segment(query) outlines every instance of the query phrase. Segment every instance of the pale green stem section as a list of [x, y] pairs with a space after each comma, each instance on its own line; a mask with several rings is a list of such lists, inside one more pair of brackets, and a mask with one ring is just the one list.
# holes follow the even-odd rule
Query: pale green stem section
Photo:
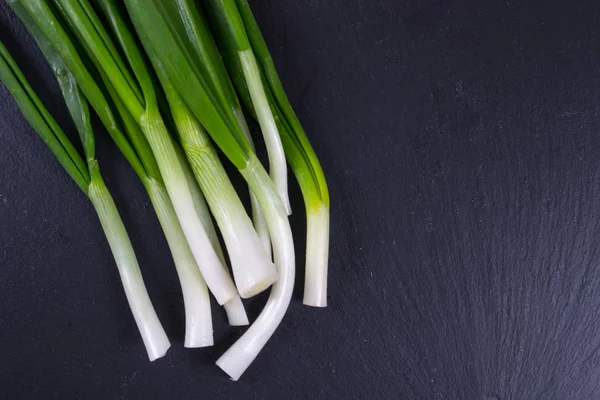
[[173, 203], [174, 208], [188, 243], [205, 281], [219, 304], [224, 304], [237, 295], [237, 291], [227, 270], [220, 261], [207, 235], [197, 214], [191, 192], [171, 138], [160, 116], [145, 112], [140, 119], [140, 125], [145, 134], [155, 156], [169, 195]]
[[327, 307], [327, 283], [328, 269], [329, 247], [329, 235], [330, 213], [329, 208], [326, 204], [319, 202], [318, 204], [307, 207], [307, 238], [305, 280], [303, 304], [315, 307]]
[[273, 245], [274, 258], [279, 272], [279, 279], [274, 283], [270, 295], [264, 308], [256, 320], [238, 341], [218, 359], [217, 365], [225, 371], [232, 379], [237, 380], [254, 360], [279, 325], [289, 305], [293, 290], [295, 275], [295, 262], [293, 240], [289, 222], [284, 208], [271, 180], [257, 158], [252, 153], [248, 166], [240, 171], [259, 200], [265, 215]]
[[[185, 158], [184, 152], [178, 144], [174, 143], [176, 149], [188, 183], [193, 198], [196, 211], [211, 242], [222, 264], [226, 265], [224, 254], [211, 217], [209, 208], [188, 162]], [[228, 321], [231, 326], [244, 326], [249, 324], [248, 318], [244, 306], [240, 297], [237, 294], [234, 298], [223, 304], [228, 317]]]
[[132, 245], [113, 200], [97, 169], [97, 164], [93, 159], [89, 164], [92, 178], [88, 191], [88, 195], [96, 211], [114, 257], [128, 302], [145, 345], [150, 362], [165, 355], [171, 345], [153, 307], [144, 284], [142, 276]]
[[144, 185], [148, 193], [168, 243], [176, 268], [182, 289], [185, 309], [185, 347], [192, 348], [213, 346], [213, 330], [209, 292], [194, 258], [178, 220], [173, 206], [164, 186], [152, 178], [145, 180]]
[[[267, 256], [272, 257], [271, 242], [265, 217], [260, 207], [258, 200], [252, 191], [249, 191], [254, 227], [259, 237], [267, 255]], [[245, 118], [243, 112], [239, 107], [233, 110], [234, 115], [248, 142], [254, 151], [254, 144]]]
[[223, 266], [227, 264], [221, 244], [211, 216], [210, 210], [203, 195], [188, 161], [185, 156], [184, 151], [179, 144], [174, 143], [180, 161], [193, 199], [195, 209], [199, 217], [209, 239]]
[[266, 146], [269, 160], [269, 172], [272, 180], [282, 200], [287, 215], [291, 215], [291, 208], [288, 194], [287, 173], [287, 166], [284, 151], [278, 129], [264, 89], [258, 65], [252, 50], [248, 49], [243, 51], [238, 52], [243, 69], [244, 75], [255, 111], [262, 131]]
[[173, 98], [171, 104], [179, 104], [172, 107], [172, 113], [180, 135], [182, 144], [197, 181], [200, 186], [221, 231], [230, 259], [236, 285], [241, 297], [246, 298], [258, 294], [270, 286], [277, 278], [277, 272], [275, 267], [267, 256], [248, 216], [220, 161], [216, 152], [212, 146], [210, 140], [200, 124], [183, 103], [177, 103]]

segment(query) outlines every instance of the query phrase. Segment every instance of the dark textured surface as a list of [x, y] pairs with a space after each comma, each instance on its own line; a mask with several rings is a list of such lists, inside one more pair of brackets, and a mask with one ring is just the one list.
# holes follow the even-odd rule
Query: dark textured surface
[[[216, 348], [189, 351], [182, 348], [183, 312], [180, 291], [166, 244], [140, 184], [110, 142], [102, 135], [98, 150], [106, 179], [120, 208], [138, 254], [152, 299], [174, 345], [166, 357], [149, 364], [121, 289], [118, 276], [92, 207], [63, 173], [17, 111], [4, 88], [0, 92], [0, 398], [163, 399], [319, 399], [590, 400], [600, 398], [600, 45], [600, 7], [596, 1], [521, 1], [275, 0], [251, 2], [289, 94], [322, 162], [330, 183], [333, 207], [329, 309], [319, 310], [301, 307], [301, 276], [292, 305], [280, 329], [239, 383], [233, 383], [212, 363], [240, 333], [226, 326], [223, 314], [215, 310]], [[64, 127], [70, 127], [56, 87], [31, 41], [2, 4], [0, 8], [0, 35]], [[303, 216], [298, 189], [293, 187], [294, 226], [302, 254]], [[249, 305], [254, 316], [260, 309], [259, 299]]]

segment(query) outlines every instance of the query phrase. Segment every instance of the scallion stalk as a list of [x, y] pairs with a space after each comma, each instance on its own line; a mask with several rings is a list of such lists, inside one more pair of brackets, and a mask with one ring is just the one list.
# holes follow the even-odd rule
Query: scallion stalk
[[119, 272], [128, 301], [147, 351], [150, 362], [165, 355], [169, 347], [170, 343], [148, 296], [134, 251], [126, 231], [113, 200], [98, 172], [97, 167], [90, 165], [92, 177], [88, 190], [88, 196], [93, 204], [100, 221], [118, 267]]
[[165, 13], [160, 11], [164, 4], [159, 0], [126, 0], [125, 3], [134, 25], [145, 49], [156, 69], [158, 61], [172, 84], [194, 115], [233, 164], [238, 168], [258, 199], [265, 215], [273, 245], [274, 257], [279, 274], [279, 278], [273, 286], [265, 307], [255, 322], [248, 330], [224, 355], [217, 363], [234, 379], [238, 379], [262, 349], [281, 321], [289, 304], [293, 290], [295, 263], [293, 241], [287, 215], [279, 194], [268, 175], [256, 157], [239, 126], [231, 120], [222, 117], [220, 104], [216, 95], [212, 93], [206, 79], [193, 64], [193, 58], [181, 43], [186, 41], [187, 34], [182, 24], [167, 23]]
[[[212, 320], [208, 290], [186, 241], [163, 183], [155, 161], [148, 144], [139, 128], [108, 84], [106, 90], [114, 103], [109, 105], [106, 101], [103, 108], [114, 123], [106, 127], [114, 141], [138, 174], [151, 200], [168, 243], [180, 279], [184, 300], [186, 317], [185, 346], [190, 347], [213, 345]], [[31, 19], [19, 1], [15, 1], [10, 4], [12, 9], [32, 35], [55, 74], [68, 105], [74, 93], [80, 94], [76, 80], [67, 68], [63, 61]], [[122, 119], [118, 121], [113, 114], [118, 114]], [[74, 117], [77, 126], [82, 124]]]
[[[119, 52], [89, 3], [83, 0], [55, 0], [58, 7], [82, 46], [101, 73], [105, 75], [125, 106], [136, 122], [140, 125], [156, 159], [168, 193], [186, 238], [198, 265], [208, 286], [220, 305], [231, 300], [237, 293], [231, 277], [219, 260], [195, 211], [191, 193], [171, 139], [158, 108], [152, 81], [142, 55], [137, 48], [135, 39], [130, 34], [122, 21], [116, 21], [116, 29], [114, 33], [118, 36]], [[45, 0], [23, 3], [29, 14], [65, 62], [75, 77], [82, 90], [103, 121], [102, 104], [98, 105], [99, 90], [77, 53], [76, 48], [66, 31]], [[121, 59], [121, 51], [125, 56], [126, 61]]]
[[[184, 42], [188, 47], [188, 54], [194, 58], [194, 64], [205, 78], [208, 86], [220, 103], [224, 118], [232, 119], [240, 128], [252, 149], [254, 149], [253, 143], [244, 114], [217, 47], [209, 28], [208, 23], [201, 10], [194, 0], [177, 0], [169, 2], [163, 2], [162, 5], [166, 15], [170, 16], [169, 20], [175, 26], [178, 21], [182, 23], [189, 40]], [[250, 198], [255, 229], [260, 238], [267, 255], [271, 256], [271, 248], [267, 225], [255, 195], [250, 190]]]
[[228, 59], [236, 59], [236, 65], [240, 65], [243, 76], [243, 82], [250, 96], [265, 142], [269, 159], [269, 169], [270, 175], [283, 201], [287, 214], [291, 215], [291, 208], [288, 195], [287, 168], [285, 154], [274, 116], [268, 103], [259, 68], [248, 38], [245, 31], [241, 17], [233, 0], [208, 0], [206, 4], [214, 26], [220, 37], [227, 36], [228, 40], [221, 41], [222, 49]]
[[[301, 124], [288, 100], [265, 41], [249, 6], [247, 0], [208, 0], [210, 7], [215, 13], [215, 21], [220, 21], [228, 18], [236, 22], [216, 30], [218, 41], [222, 46], [229, 71], [244, 103], [253, 114], [260, 120], [259, 110], [256, 110], [253, 98], [243, 83], [244, 67], [236, 58], [231, 56], [235, 37], [244, 37], [240, 32], [244, 31], [248, 38], [252, 51], [256, 57], [268, 102], [278, 127], [287, 160], [300, 186], [304, 199], [307, 218], [307, 231], [306, 268], [304, 294], [304, 304], [317, 307], [325, 307], [327, 303], [327, 278], [329, 247], [330, 203], [328, 188], [322, 168]], [[241, 23], [236, 17], [241, 15]], [[216, 26], [225, 25], [221, 23]]]
[[[209, 238], [223, 265], [226, 265], [225, 257], [211, 217], [209, 208], [203, 195], [199, 187], [190, 165], [186, 158], [183, 150], [179, 144], [175, 143], [176, 150], [184, 170], [194, 201], [195, 207]], [[239, 295], [237, 295], [223, 305], [227, 315], [230, 326], [244, 326], [249, 324], [249, 322], [243, 303]]]
[[273, 284], [277, 278], [277, 271], [267, 256], [255, 230], [224, 169], [211, 143], [210, 139], [196, 118], [191, 112], [183, 100], [169, 82], [162, 68], [158, 66], [156, 70], [163, 85], [180, 138], [181, 142], [196, 178], [208, 202], [225, 241], [232, 267], [236, 285], [242, 298], [250, 297], [264, 290]]
[[[170, 249], [176, 268], [182, 290], [186, 318], [184, 347], [193, 348], [210, 346], [214, 345], [210, 298], [207, 287], [186, 239], [160, 174], [153, 176], [149, 173], [141, 180], [148, 194]], [[113, 93], [112, 99], [123, 123], [124, 129], [130, 138], [137, 137], [140, 141], [144, 138], [139, 127], [111, 90], [108, 91]], [[194, 199], [195, 208], [199, 215], [201, 211], [208, 213], [202, 197]]]
[[[173, 146], [189, 187], [195, 208], [197, 214], [208, 237], [220, 261], [222, 266], [226, 265], [225, 260], [218, 237], [214, 228], [206, 202], [195, 181], [188, 162], [183, 155], [180, 147], [177, 143], [173, 141]], [[132, 65], [136, 65], [136, 59], [138, 54], [133, 43], [131, 43], [131, 37], [116, 2], [103, 0], [95, 0], [95, 2], [101, 9], [111, 28], [122, 48], [129, 49], [126, 53]], [[235, 326], [247, 325], [249, 322], [242, 301], [237, 293], [232, 298], [223, 304], [227, 314], [230, 325]], [[228, 274], [227, 270], [224, 271]]]
[[213, 248], [196, 212], [192, 196], [180, 163], [176, 155], [173, 143], [159, 113], [155, 111], [148, 111], [140, 118], [140, 126], [145, 133], [156, 156], [168, 191], [175, 207], [176, 212], [194, 256], [205, 280], [219, 304], [223, 304], [231, 300], [237, 295], [237, 291], [226, 268], [222, 264]]
[[252, 153], [248, 166], [240, 171], [256, 195], [264, 212], [269, 229], [274, 251], [274, 260], [279, 272], [279, 278], [274, 284], [266, 305], [256, 320], [238, 341], [233, 344], [217, 361], [217, 365], [222, 369], [234, 380], [238, 380], [253, 361], [275, 331], [283, 318], [288, 307], [292, 296], [295, 277], [295, 260], [292, 234], [285, 210], [281, 203], [279, 194], [272, 188], [273, 184], [257, 157]]
[[148, 295], [134, 251], [115, 204], [101, 176], [95, 156], [94, 138], [89, 116], [88, 104], [68, 74], [68, 70], [57, 68], [59, 59], [53, 66], [61, 85], [69, 111], [73, 118], [82, 142], [86, 159], [85, 163], [39, 99], [2, 43], [0, 41], [0, 80], [8, 88], [22, 112], [34, 129], [44, 141], [61, 164], [93, 204], [114, 257], [126, 295], [127, 299], [151, 361], [163, 356], [170, 347], [170, 343], [158, 318]]

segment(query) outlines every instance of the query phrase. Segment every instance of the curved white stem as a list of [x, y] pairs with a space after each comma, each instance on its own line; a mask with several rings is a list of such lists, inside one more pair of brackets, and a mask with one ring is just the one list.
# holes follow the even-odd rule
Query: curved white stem
[[[271, 242], [266, 221], [258, 200], [252, 191], [249, 191], [254, 227], [259, 237], [267, 256], [272, 257]], [[234, 115], [248, 142], [254, 151], [254, 144], [245, 118], [243, 112], [240, 108], [234, 108], [233, 111]]]
[[274, 117], [269, 105], [264, 89], [258, 65], [252, 50], [248, 49], [243, 51], [238, 52], [247, 85], [256, 114], [262, 131], [266, 146], [269, 160], [269, 173], [274, 184], [282, 200], [287, 215], [291, 215], [291, 207], [288, 194], [287, 173], [287, 168], [284, 150]]
[[232, 299], [238, 293], [227, 270], [221, 263], [207, 235], [195, 210], [194, 203], [182, 167], [171, 139], [162, 119], [157, 115], [150, 115], [147, 111], [140, 120], [140, 124], [156, 158], [159, 168], [179, 221], [194, 257], [205, 281], [219, 304], [223, 304]]
[[158, 318], [148, 295], [134, 251], [129, 238], [113, 200], [102, 179], [96, 171], [92, 176], [92, 180], [89, 186], [88, 195], [96, 211], [116, 262], [126, 296], [147, 351], [150, 362], [165, 355], [170, 346], [169, 340]]
[[278, 268], [279, 278], [273, 286], [268, 300], [263, 310], [256, 320], [238, 341], [221, 356], [216, 363], [222, 369], [233, 379], [237, 380], [252, 362], [272, 335], [281, 321], [289, 305], [293, 290], [295, 275], [295, 262], [293, 240], [288, 219], [279, 196], [272, 186], [273, 185], [266, 172], [256, 157], [252, 154], [248, 166], [240, 171], [258, 198], [266, 217], [273, 245], [275, 262]]
[[307, 239], [305, 280], [303, 304], [316, 307], [327, 307], [327, 280], [329, 248], [329, 226], [330, 222], [329, 213], [329, 208], [326, 204], [320, 203], [318, 205], [307, 209]]
[[214, 345], [212, 319], [209, 293], [177, 218], [171, 202], [163, 185], [155, 180], [149, 178], [144, 183], [168, 243], [177, 271], [183, 293], [185, 312], [185, 337], [184, 346], [190, 348], [210, 346]]

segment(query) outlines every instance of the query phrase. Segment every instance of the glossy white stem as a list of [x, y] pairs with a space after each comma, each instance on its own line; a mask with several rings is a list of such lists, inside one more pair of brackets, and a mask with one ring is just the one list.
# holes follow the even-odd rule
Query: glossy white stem
[[212, 346], [214, 342], [210, 300], [209, 293], [177, 218], [175, 211], [164, 186], [155, 180], [149, 178], [144, 183], [168, 243], [175, 265], [181, 285], [185, 310], [185, 335], [184, 346], [190, 348]]
[[157, 116], [146, 113], [142, 117], [140, 123], [155, 156], [169, 195], [187, 241], [207, 285], [219, 304], [223, 304], [232, 299], [237, 293], [235, 286], [225, 267], [221, 263], [207, 235], [197, 214], [187, 181], [170, 136], [161, 118]]
[[306, 260], [305, 281], [303, 303], [310, 306], [317, 307], [327, 307], [327, 284], [328, 268], [329, 246], [329, 226], [330, 222], [329, 211], [329, 207], [324, 204], [320, 204], [307, 210], [307, 239]]
[[[194, 176], [193, 172], [189, 163], [185, 157], [183, 149], [176, 147], [180, 157], [188, 183], [190, 187], [196, 210], [201, 220], [205, 230], [218, 256], [221, 261], [222, 265], [226, 265], [225, 257], [210, 214], [210, 210]], [[248, 325], [249, 323], [245, 309], [240, 297], [237, 294], [234, 298], [223, 304], [225, 310], [228, 317], [229, 324], [232, 326], [241, 326]]]
[[252, 154], [248, 166], [240, 171], [259, 200], [267, 221], [272, 241], [275, 261], [279, 274], [279, 278], [272, 288], [270, 295], [264, 308], [256, 320], [238, 341], [233, 344], [215, 363], [233, 379], [237, 380], [254, 360], [279, 325], [289, 305], [293, 290], [295, 275], [295, 262], [293, 240], [288, 218], [279, 196], [275, 190], [269, 177], [257, 158]]
[[265, 252], [256, 232], [212, 145], [207, 135], [191, 113], [186, 113], [182, 107], [177, 107], [173, 114], [181, 137], [183, 147], [197, 181], [200, 186], [221, 231], [230, 260], [237, 289], [242, 298], [247, 298], [255, 295], [270, 287], [277, 278], [277, 270]]
[[134, 251], [129, 238], [113, 200], [101, 177], [96, 171], [89, 186], [88, 195], [96, 211], [107, 239], [116, 263], [127, 299], [146, 348], [150, 362], [165, 355], [170, 346], [169, 340], [158, 318], [148, 295]]

